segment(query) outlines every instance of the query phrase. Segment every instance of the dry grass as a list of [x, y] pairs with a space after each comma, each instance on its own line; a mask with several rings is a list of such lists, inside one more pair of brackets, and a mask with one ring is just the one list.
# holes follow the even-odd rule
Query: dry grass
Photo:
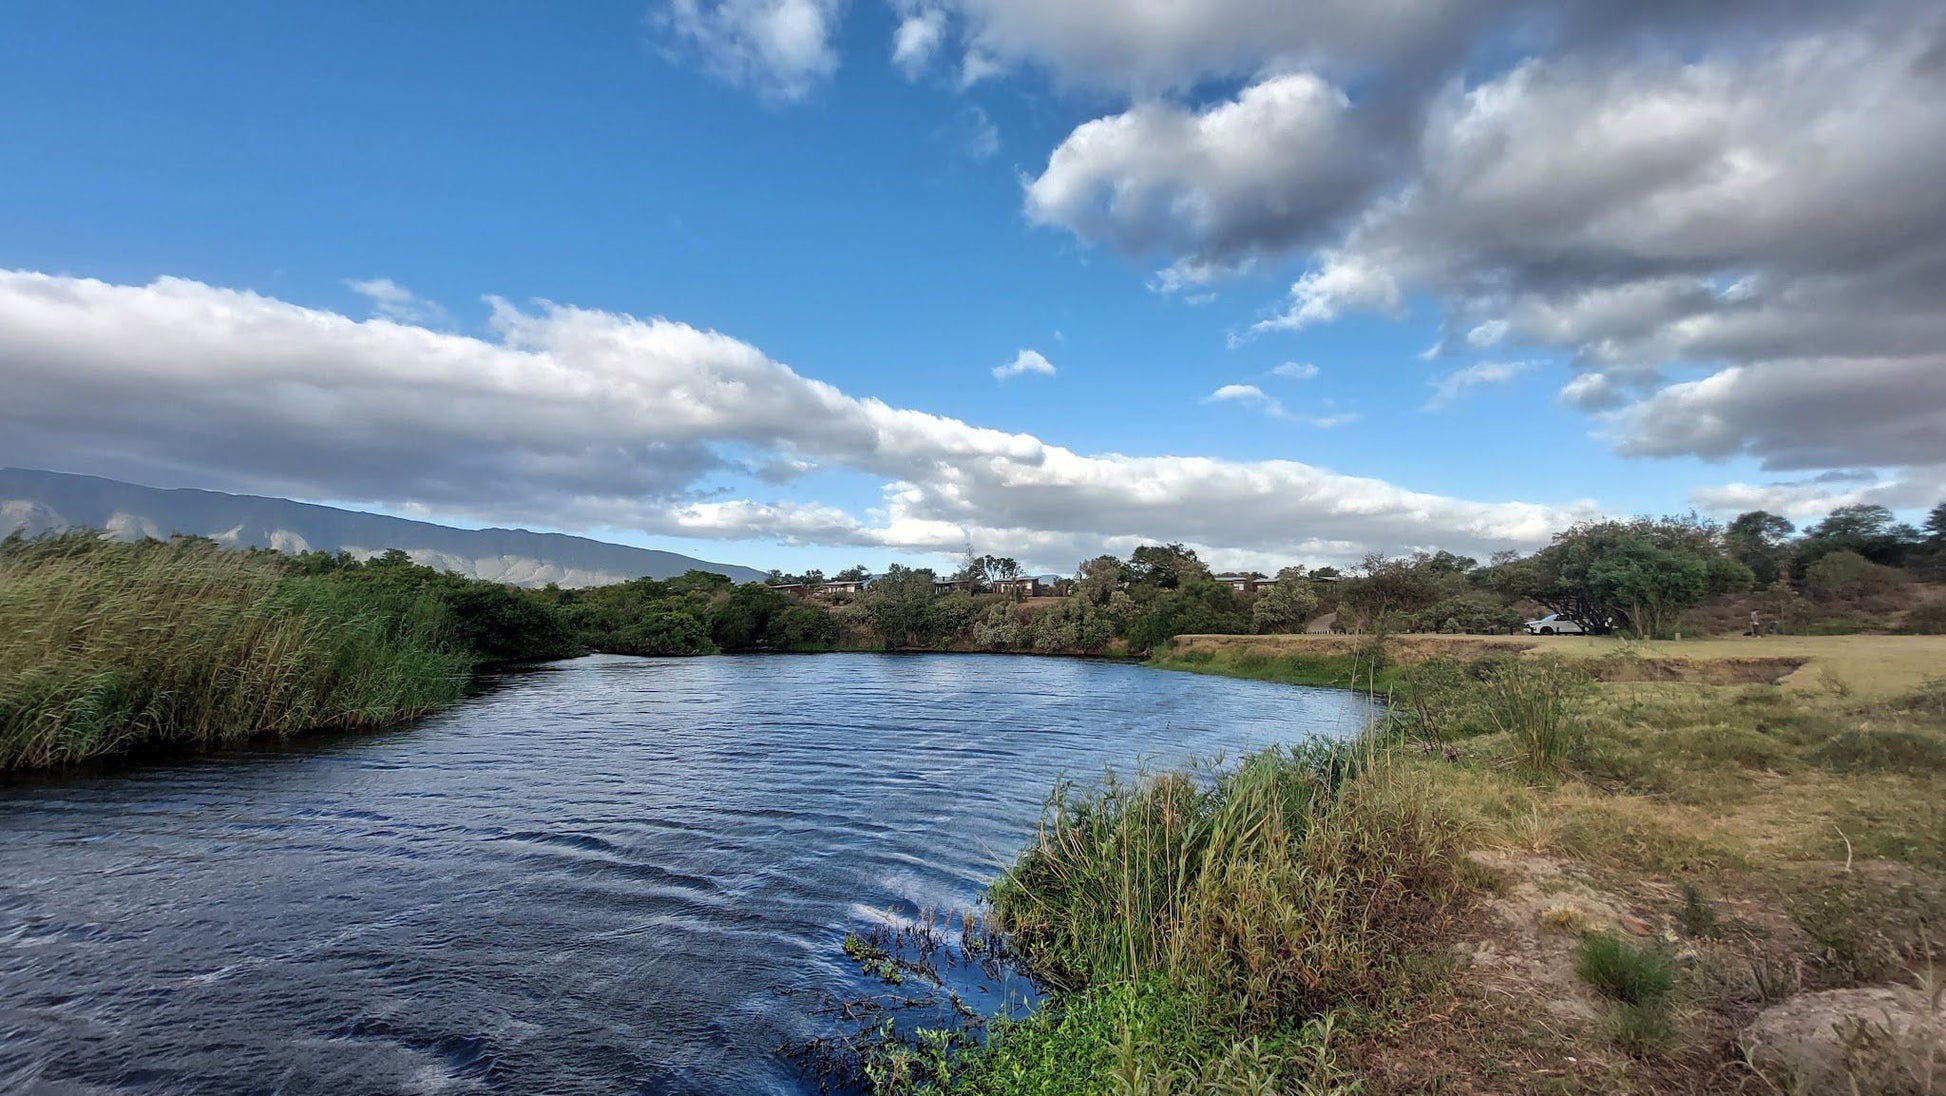
[[[1605, 679], [1733, 684], [1776, 681], [1797, 695], [1847, 695], [1865, 699], [1881, 699], [1905, 693], [1946, 671], [1946, 636], [1891, 636], [1887, 635], [1730, 637], [1641, 642], [1614, 637], [1516, 637], [1401, 635], [1386, 639], [1388, 655], [1400, 664], [1436, 659], [1475, 660], [1494, 656], [1552, 654], [1567, 658], [1601, 660], [1610, 664], [1601, 674]], [[1191, 635], [1176, 637], [1176, 651], [1244, 652], [1321, 657], [1350, 654], [1366, 637], [1318, 635], [1241, 636]]]

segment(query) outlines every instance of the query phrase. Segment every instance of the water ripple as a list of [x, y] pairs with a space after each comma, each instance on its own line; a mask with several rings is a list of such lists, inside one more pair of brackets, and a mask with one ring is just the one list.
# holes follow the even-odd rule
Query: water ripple
[[398, 731], [334, 736], [87, 777], [0, 787], [0, 1091], [32, 1093], [799, 1093], [807, 1089], [776, 1048], [816, 1031], [801, 994], [845, 979], [837, 941], [868, 920], [967, 904], [1032, 832], [1047, 788], [1061, 775], [1088, 780], [1144, 757], [1157, 765], [1358, 727], [1368, 713], [1349, 695], [1052, 659], [849, 655], [659, 660], [591, 657], [509, 677], [456, 710]]

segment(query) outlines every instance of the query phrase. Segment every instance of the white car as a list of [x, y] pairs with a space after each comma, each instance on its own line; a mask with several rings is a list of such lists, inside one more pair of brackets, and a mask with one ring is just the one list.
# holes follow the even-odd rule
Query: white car
[[1576, 621], [1556, 613], [1535, 620], [1527, 621], [1524, 626], [1527, 633], [1531, 635], [1575, 635], [1586, 634], [1586, 629]]

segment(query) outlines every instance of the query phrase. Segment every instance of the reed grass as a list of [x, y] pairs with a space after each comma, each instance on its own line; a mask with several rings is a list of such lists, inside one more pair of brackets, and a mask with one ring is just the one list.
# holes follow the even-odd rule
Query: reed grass
[[934, 1091], [996, 1093], [1055, 1091], [1040, 1084], [1091, 1063], [1091, 1085], [1058, 1091], [1336, 1092], [1347, 1077], [1330, 1051], [1332, 1026], [1341, 1010], [1374, 1009], [1399, 991], [1405, 968], [1436, 946], [1436, 926], [1460, 893], [1456, 833], [1429, 804], [1390, 778], [1391, 762], [1372, 742], [1271, 748], [1225, 771], [1195, 770], [1108, 781], [1093, 789], [1056, 788], [1034, 841], [988, 891], [992, 918], [1036, 976], [1061, 992], [1045, 1011], [1002, 1031], [960, 1065], [964, 1084], [937, 1085]]
[[13, 538], [0, 545], [0, 770], [56, 766], [162, 744], [215, 745], [264, 734], [284, 735], [328, 727], [370, 727], [425, 713], [457, 699], [469, 679], [472, 658], [442, 642], [443, 619], [437, 602], [401, 596], [382, 598], [325, 577], [289, 574], [287, 561], [270, 553], [234, 552], [202, 540], [119, 542], [75, 534], [31, 541]]

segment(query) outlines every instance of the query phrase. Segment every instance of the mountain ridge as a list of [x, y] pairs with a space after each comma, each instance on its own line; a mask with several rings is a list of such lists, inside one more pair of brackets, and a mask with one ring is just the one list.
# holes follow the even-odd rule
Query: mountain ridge
[[473, 577], [528, 587], [600, 585], [640, 577], [667, 578], [694, 569], [724, 574], [738, 582], [763, 580], [765, 573], [754, 568], [703, 560], [673, 552], [627, 546], [567, 534], [503, 528], [472, 530], [267, 496], [233, 494], [194, 488], [157, 488], [95, 476], [32, 469], [0, 468], [0, 537], [19, 530], [30, 536], [75, 527], [100, 529], [119, 537], [198, 535], [235, 547], [265, 547], [287, 552], [344, 551], [363, 557], [398, 547], [418, 562]]

